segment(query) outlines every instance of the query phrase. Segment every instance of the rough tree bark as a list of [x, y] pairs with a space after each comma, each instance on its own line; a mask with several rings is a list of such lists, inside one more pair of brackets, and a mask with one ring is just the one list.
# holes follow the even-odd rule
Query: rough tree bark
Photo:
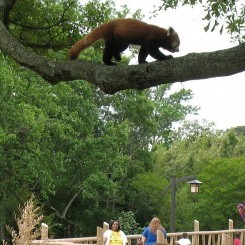
[[[184, 56], [161, 62], [154, 62], [146, 64], [136, 65], [122, 65], [110, 67], [100, 64], [78, 60], [74, 61], [55, 61], [36, 54], [19, 43], [8, 31], [3, 20], [0, 24], [0, 49], [6, 54], [10, 56], [21, 65], [26, 67], [36, 72], [48, 82], [54, 85], [62, 81], [83, 80], [93, 83], [96, 86], [101, 88], [105, 93], [112, 94], [119, 91], [127, 89], [143, 89], [162, 84], [178, 82], [184, 82], [190, 80], [195, 80], [230, 75], [245, 71], [245, 43], [239, 45], [228, 49], [205, 53], [192, 53]], [[5, 6], [3, 0], [0, 0], [0, 13], [4, 12], [1, 6]], [[12, 2], [10, 0], [5, 2]]]

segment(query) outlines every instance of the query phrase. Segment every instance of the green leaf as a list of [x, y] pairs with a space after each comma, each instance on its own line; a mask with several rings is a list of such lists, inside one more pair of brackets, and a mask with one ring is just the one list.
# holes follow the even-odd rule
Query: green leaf
[[204, 27], [204, 30], [207, 32], [209, 30], [210, 26], [210, 21], [207, 26]]

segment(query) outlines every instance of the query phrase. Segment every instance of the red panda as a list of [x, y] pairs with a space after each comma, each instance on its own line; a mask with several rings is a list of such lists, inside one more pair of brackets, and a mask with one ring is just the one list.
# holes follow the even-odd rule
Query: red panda
[[135, 45], [141, 46], [139, 51], [138, 60], [139, 63], [146, 63], [146, 59], [148, 55], [152, 56], [154, 58], [159, 61], [168, 59], [173, 58], [172, 54], [167, 56], [160, 52], [159, 48], [165, 49], [173, 53], [179, 51], [180, 40], [178, 35], [172, 27], [167, 30], [154, 25], [151, 25], [141, 21], [134, 19], [115, 19], [101, 25], [96, 28], [83, 38], [76, 42], [73, 46], [68, 53], [69, 59], [77, 59], [79, 53], [100, 39], [104, 39], [105, 45], [103, 55], [103, 60], [104, 64], [109, 65], [116, 65], [116, 63], [112, 62], [112, 58], [118, 61], [121, 61], [121, 52], [127, 49], [130, 44]]

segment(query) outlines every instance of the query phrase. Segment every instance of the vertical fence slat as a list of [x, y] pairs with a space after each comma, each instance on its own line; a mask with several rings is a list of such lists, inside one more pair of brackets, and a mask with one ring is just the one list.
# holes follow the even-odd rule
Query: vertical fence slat
[[205, 245], [206, 244], [206, 240], [205, 235], [202, 235], [202, 245]]
[[242, 232], [240, 236], [241, 244], [242, 245], [244, 244], [245, 245], [245, 235], [244, 237], [245, 233], [245, 231], [243, 234]]
[[222, 235], [218, 234], [217, 241], [217, 245], [221, 245], [221, 236]]
[[208, 245], [211, 245], [211, 235], [208, 235]]

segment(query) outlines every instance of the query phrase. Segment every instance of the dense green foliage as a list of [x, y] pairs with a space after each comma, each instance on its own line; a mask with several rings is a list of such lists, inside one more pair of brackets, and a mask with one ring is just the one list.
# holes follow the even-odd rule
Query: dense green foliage
[[[206, 229], [227, 229], [227, 217], [233, 220], [235, 224], [235, 228], [239, 228], [243, 227], [244, 222], [238, 214], [236, 208], [237, 204], [244, 202], [244, 193], [245, 185], [244, 180], [245, 170], [244, 166], [245, 164], [245, 160], [244, 156], [239, 158], [232, 158], [216, 160], [211, 163], [199, 176], [205, 181], [202, 187], [202, 193], [200, 193], [198, 205], [197, 203], [196, 208], [196, 217], [200, 222]], [[205, 212], [205, 215], [202, 214]]]
[[[138, 232], [155, 215], [159, 216], [168, 230], [170, 211], [170, 194], [161, 195], [162, 191], [168, 184], [170, 177], [194, 174], [203, 182], [202, 193], [196, 197], [190, 196], [186, 185], [179, 186], [177, 194], [177, 212], [176, 216], [177, 230], [191, 230], [194, 214], [200, 221], [203, 229], [223, 228], [229, 218], [240, 221], [235, 209], [237, 203], [242, 201], [242, 190], [244, 190], [244, 172], [242, 168], [244, 161], [245, 138], [241, 127], [236, 131], [223, 132], [215, 131], [210, 125], [186, 124], [177, 132], [173, 132], [173, 124], [184, 120], [186, 115], [197, 112], [197, 108], [186, 103], [193, 97], [190, 90], [171, 91], [170, 84], [143, 91], [125, 91], [112, 96], [105, 95], [84, 81], [78, 81], [50, 86], [34, 73], [17, 65], [0, 53], [0, 91], [0, 170], [1, 174], [0, 197], [0, 213], [1, 239], [8, 235], [4, 229], [6, 224], [13, 226], [13, 213], [18, 211], [18, 205], [24, 202], [34, 193], [41, 205], [45, 220], [51, 226], [51, 234], [55, 237], [84, 236], [95, 235], [96, 227], [102, 225], [103, 221], [118, 219], [122, 221], [124, 230], [129, 233]], [[65, 59], [68, 47], [80, 37], [81, 33], [85, 33], [99, 24], [114, 17], [123, 17], [130, 13], [126, 7], [118, 11], [112, 1], [91, 1], [81, 7], [74, 1], [37, 1], [18, 0], [12, 11], [8, 25], [11, 32], [26, 45], [45, 55], [58, 59]], [[101, 51], [100, 44], [82, 53], [85, 59], [100, 60]], [[222, 185], [225, 176], [230, 176], [228, 186]], [[221, 189], [218, 196], [213, 185], [219, 185]], [[205, 218], [198, 212], [198, 208], [205, 209]], [[140, 18], [140, 10], [131, 16]], [[220, 192], [226, 192], [223, 197]], [[213, 203], [213, 208], [207, 209]]]
[[[236, 228], [243, 227], [241, 218], [236, 209], [237, 203], [244, 203], [243, 189], [244, 191], [244, 166], [245, 144], [245, 137], [241, 133], [239, 136], [233, 128], [226, 132], [213, 130], [210, 124], [201, 126], [194, 123], [190, 124], [186, 124], [173, 136], [176, 140], [174, 144], [168, 149], [162, 146], [157, 146], [154, 150], [154, 163], [153, 170], [163, 178], [168, 179], [172, 176], [180, 177], [194, 174], [202, 183], [200, 189], [200, 193], [194, 195], [189, 192], [189, 187], [182, 183], [178, 186], [176, 203], [176, 226], [177, 230], [193, 230], [193, 220], [197, 219], [200, 223], [200, 229], [204, 230], [227, 229], [228, 219], [233, 219], [235, 223]], [[170, 207], [169, 196], [166, 195], [162, 207], [165, 211], [167, 218], [170, 214], [169, 211]]]

